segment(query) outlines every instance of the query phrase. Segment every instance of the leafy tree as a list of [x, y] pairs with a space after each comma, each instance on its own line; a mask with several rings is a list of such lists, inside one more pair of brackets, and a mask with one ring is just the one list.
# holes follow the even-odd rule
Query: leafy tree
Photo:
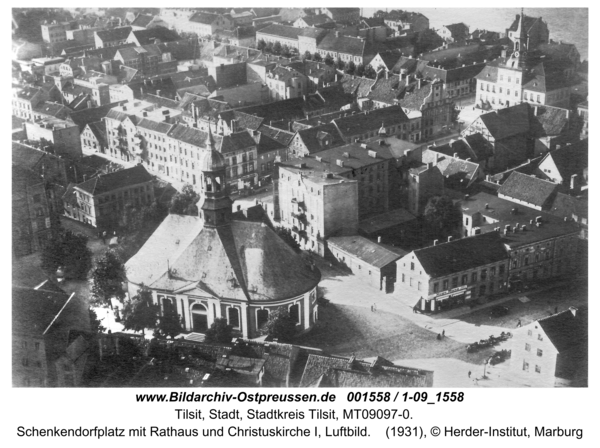
[[448, 196], [435, 196], [430, 198], [424, 210], [424, 217], [425, 223], [431, 233], [432, 236], [443, 236], [444, 234], [451, 233], [461, 225], [462, 215], [459, 209]]
[[305, 51], [304, 56], [303, 54], [303, 59], [308, 60], [312, 60], [312, 55], [309, 50]]
[[298, 243], [293, 236], [290, 230], [282, 227], [280, 227], [275, 229], [275, 231], [280, 238], [289, 246], [296, 251], [300, 251], [300, 247]]
[[386, 18], [388, 13], [384, 11], [380, 10], [379, 10], [375, 12], [373, 16], [375, 18]]
[[217, 318], [206, 332], [205, 337], [206, 342], [227, 343], [231, 341], [232, 337], [233, 327], [226, 322], [228, 321], [224, 318]]
[[269, 315], [269, 319], [261, 329], [262, 334], [266, 334], [283, 342], [289, 342], [294, 337], [296, 330], [296, 323], [292, 318], [286, 309], [281, 308], [271, 312]]
[[162, 316], [161, 316], [158, 328], [163, 335], [168, 336], [174, 337], [182, 332], [182, 328], [180, 318], [176, 311], [175, 307], [166, 307], [163, 312]]
[[98, 318], [97, 314], [93, 308], [89, 307], [88, 311], [89, 311], [90, 326], [92, 334], [96, 334], [103, 333], [106, 329], [107, 328], [102, 325], [102, 320]]
[[329, 54], [327, 54], [324, 61], [326, 65], [332, 66], [334, 63], [333, 57]]
[[317, 62], [321, 62], [323, 59], [321, 55], [317, 52], [314, 52], [312, 60], [313, 60]]
[[415, 49], [415, 53], [418, 54], [424, 53], [439, 47], [444, 43], [443, 39], [432, 29], [426, 29], [416, 34], [413, 39], [413, 44]]
[[345, 63], [338, 57], [336, 60], [336, 68], [340, 70], [343, 70], [345, 66]]
[[290, 49], [289, 46], [284, 44], [282, 47], [281, 51], [281, 55], [282, 55], [287, 58], [289, 58], [292, 54]]
[[257, 43], [257, 49], [261, 51], [263, 51], [265, 48], [267, 44], [266, 43], [264, 40], [265, 39], [260, 39]]
[[375, 79], [377, 77], [377, 73], [374, 68], [370, 65], [367, 65], [364, 70], [364, 76], [371, 79]]
[[160, 309], [159, 305], [154, 303], [151, 290], [141, 284], [138, 294], [125, 303], [122, 312], [124, 328], [132, 330], [137, 332], [140, 331], [145, 335], [145, 329], [152, 329], [156, 328], [159, 319]]
[[348, 61], [350, 62], [346, 63], [345, 68], [346, 73], [351, 74], [351, 75], [355, 73], [356, 69], [357, 68], [355, 63], [352, 61]]
[[269, 53], [273, 53], [273, 42], [268, 42], [266, 45], [265, 49], [264, 47], [264, 52]]
[[358, 65], [355, 70], [355, 75], [361, 77], [365, 74], [365, 67], [362, 63]]
[[111, 305], [111, 298], [116, 298], [122, 302], [125, 297], [125, 292], [123, 291], [122, 284], [126, 279], [125, 267], [118, 253], [109, 249], [105, 254], [96, 261], [96, 266], [92, 273], [92, 300], [95, 304], [103, 306]]
[[277, 55], [281, 54], [282, 50], [282, 46], [280, 42], [278, 41], [277, 41], [273, 44], [273, 48], [272, 50], [273, 54]]
[[84, 235], [61, 229], [55, 235], [47, 244], [43, 249], [41, 255], [41, 268], [50, 273], [54, 273], [60, 266], [64, 267], [66, 278], [85, 279], [92, 265], [92, 255], [91, 251], [87, 246], [88, 238]]
[[193, 216], [198, 216], [198, 209], [196, 205], [200, 198], [200, 197], [193, 189], [191, 185], [187, 184], [182, 189], [182, 191], [175, 194], [171, 199], [169, 210], [169, 214], [181, 214]]

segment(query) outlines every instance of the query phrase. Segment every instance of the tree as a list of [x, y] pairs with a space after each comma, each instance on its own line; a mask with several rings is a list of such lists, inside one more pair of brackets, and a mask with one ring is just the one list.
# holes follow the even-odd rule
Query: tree
[[424, 210], [424, 217], [425, 223], [432, 236], [444, 236], [448, 233], [452, 233], [461, 223], [462, 215], [459, 209], [448, 196], [435, 196], [430, 198]]
[[345, 66], [345, 63], [338, 57], [336, 61], [336, 68], [340, 70], [343, 70]]
[[171, 199], [169, 210], [169, 214], [180, 214], [194, 216], [198, 216], [198, 209], [196, 203], [199, 201], [200, 197], [193, 189], [191, 185], [187, 184], [183, 186], [182, 191], [175, 194]]
[[308, 60], [312, 60], [312, 55], [309, 50], [305, 51], [304, 56], [303, 54], [303, 59]]
[[180, 318], [176, 311], [175, 307], [165, 307], [161, 316], [158, 328], [163, 335], [168, 336], [174, 337], [182, 332], [182, 328]]
[[415, 53], [418, 54], [424, 53], [439, 47], [444, 43], [443, 39], [432, 29], [426, 29], [416, 34], [413, 40], [413, 44], [415, 49]]
[[300, 246], [291, 233], [291, 231], [285, 228], [281, 227], [275, 229], [275, 231], [280, 238], [289, 246], [296, 251], [300, 251]]
[[332, 66], [334, 63], [333, 57], [329, 54], [327, 54], [324, 61], [326, 65]]
[[206, 332], [205, 335], [205, 341], [210, 343], [214, 342], [221, 343], [227, 343], [231, 341], [232, 337], [233, 327], [226, 322], [228, 321], [224, 318], [217, 318]]
[[267, 43], [264, 49], [264, 52], [269, 53], [273, 53], [273, 41], [272, 43], [271, 41]]
[[88, 238], [84, 235], [61, 229], [54, 236], [44, 247], [41, 254], [41, 268], [48, 272], [54, 274], [59, 267], [63, 267], [67, 278], [85, 279], [92, 265], [92, 255], [91, 251], [87, 246]]
[[355, 75], [361, 77], [365, 74], [365, 67], [362, 63], [358, 65], [355, 70]]
[[317, 62], [321, 62], [323, 59], [321, 55], [317, 52], [314, 52], [312, 60], [313, 60]]
[[107, 328], [102, 325], [102, 320], [98, 318], [97, 314], [93, 308], [89, 307], [88, 311], [89, 311], [90, 326], [92, 334], [96, 334], [103, 333], [106, 329]]
[[282, 55], [287, 58], [289, 58], [291, 55], [291, 51], [289, 47], [289, 46], [284, 44], [282, 47], [281, 51], [281, 55]]
[[108, 249], [103, 256], [96, 261], [96, 266], [92, 274], [92, 299], [95, 304], [102, 306], [110, 305], [112, 309], [111, 298], [116, 298], [122, 302], [125, 297], [125, 292], [123, 291], [122, 284], [126, 279], [125, 267], [117, 252]]
[[145, 329], [152, 329], [156, 328], [159, 319], [160, 309], [159, 305], [154, 303], [151, 290], [142, 284], [136, 295], [125, 303], [122, 312], [124, 329], [136, 331], [141, 331], [145, 336]]
[[265, 48], [267, 44], [266, 43], [264, 40], [265, 39], [260, 39], [257, 43], [257, 49], [261, 51], [263, 51]]
[[280, 42], [278, 41], [276, 41], [273, 45], [273, 51], [272, 49], [273, 54], [277, 55], [281, 54], [282, 50], [282, 46]]
[[350, 61], [346, 63], [345, 68], [346, 73], [351, 74], [351, 75], [355, 73], [356, 69], [356, 64], [352, 61]]
[[377, 75], [377, 73], [374, 68], [370, 65], [367, 65], [364, 70], [364, 76], [371, 79], [376, 79]]
[[296, 330], [296, 323], [292, 318], [286, 309], [281, 308], [271, 312], [269, 315], [269, 319], [261, 329], [262, 334], [266, 334], [283, 342], [289, 342], [294, 337]]

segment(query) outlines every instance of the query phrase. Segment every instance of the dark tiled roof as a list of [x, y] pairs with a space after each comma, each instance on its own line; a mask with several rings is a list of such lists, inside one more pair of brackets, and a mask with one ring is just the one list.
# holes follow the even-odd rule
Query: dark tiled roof
[[502, 195], [512, 198], [531, 204], [545, 208], [549, 205], [550, 201], [554, 199], [558, 186], [551, 182], [515, 171], [514, 170], [497, 192]]
[[[525, 31], [529, 31], [534, 25], [538, 20], [541, 21], [541, 18], [532, 17], [525, 15], [524, 14], [523, 21], [523, 27]], [[515, 19], [512, 23], [508, 31], [516, 31], [518, 28], [519, 23], [520, 19], [520, 14], [517, 14]]]
[[262, 125], [263, 119], [259, 117], [252, 115], [236, 110], [234, 112], [234, 116], [237, 121], [238, 127], [239, 129], [243, 129], [256, 130]]
[[354, 357], [348, 358], [310, 354], [309, 355], [300, 383], [300, 387], [389, 387], [412, 386], [431, 387], [433, 382], [433, 372], [424, 370], [398, 366], [383, 358], [378, 357], [373, 361], [358, 360]]
[[150, 24], [154, 18], [154, 16], [145, 14], [137, 14], [137, 15], [131, 24], [133, 26], [145, 27]]
[[587, 329], [582, 314], [579, 309], [574, 316], [571, 310], [566, 310], [561, 312], [537, 321], [560, 354], [577, 347], [587, 339]]
[[588, 167], [588, 138], [572, 145], [567, 146], [563, 146], [559, 149], [554, 150], [548, 153], [542, 160], [540, 164], [548, 159], [552, 159], [558, 170], [562, 178], [569, 182], [572, 175], [577, 175], [582, 176], [584, 169]]
[[256, 143], [249, 133], [245, 131], [234, 133], [224, 136], [222, 136], [220, 144], [217, 145], [217, 150], [222, 153], [226, 153], [234, 151], [238, 151], [244, 149], [254, 146], [256, 146]]
[[174, 31], [163, 27], [155, 27], [145, 30], [141, 30], [131, 31], [136, 38], [140, 45], [144, 45], [161, 43], [177, 41], [179, 38], [178, 34]]
[[384, 103], [390, 105], [397, 104], [398, 100], [403, 96], [405, 90], [406, 84], [398, 75], [392, 75], [387, 78], [383, 77], [377, 80], [368, 96], [371, 100]]
[[258, 131], [265, 135], [266, 135], [287, 147], [295, 135], [295, 132], [286, 131], [281, 129], [269, 126], [263, 123], [258, 129]]
[[87, 124], [99, 121], [104, 117], [108, 115], [109, 111], [120, 104], [118, 101], [114, 103], [110, 103], [102, 106], [91, 108], [87, 108], [70, 114], [70, 120], [74, 122], [79, 128], [81, 132]]
[[444, 26], [451, 32], [451, 35], [455, 38], [460, 38], [468, 36], [469, 30], [468, 26], [461, 22], [462, 23], [458, 23]]
[[34, 112], [46, 115], [55, 117], [61, 119], [67, 119], [71, 111], [69, 108], [61, 104], [53, 102], [42, 102], [32, 109]]
[[[183, 142], [200, 147], [205, 147], [205, 144], [208, 134], [198, 129], [178, 124], [173, 126], [169, 133], [170, 137]], [[220, 136], [215, 136], [216, 138]]]
[[180, 110], [180, 102], [167, 98], [166, 98], [152, 94], [146, 94], [140, 98], [144, 101], [154, 104], [158, 106], [173, 109]]
[[[298, 135], [310, 153], [318, 152], [328, 148], [339, 146], [345, 144], [336, 126], [332, 123], [328, 123], [323, 125], [301, 130], [298, 131]], [[330, 143], [328, 146], [323, 147], [323, 139], [327, 136], [331, 136]]]
[[469, 146], [475, 157], [472, 159], [475, 161], [482, 161], [487, 159], [493, 156], [494, 149], [491, 143], [486, 139], [485, 139], [481, 133], [475, 133], [468, 136], [463, 137], [463, 140], [466, 141]]
[[152, 177], [141, 164], [134, 167], [106, 174], [90, 179], [85, 182], [78, 184], [76, 187], [93, 195], [101, 194], [128, 186], [131, 186], [151, 181]]
[[414, 253], [428, 275], [434, 278], [437, 278], [459, 272], [508, 259], [508, 255], [499, 232], [491, 232], [455, 240], [447, 243], [443, 243], [421, 249], [415, 250]]
[[32, 336], [41, 337], [69, 299], [69, 295], [64, 292], [41, 290], [37, 290], [32, 288], [12, 287], [12, 314], [13, 332], [27, 333]]
[[392, 106], [373, 110], [366, 113], [351, 115], [333, 120], [340, 133], [345, 137], [372, 132], [379, 129], [383, 126], [387, 127], [396, 125], [402, 123], [407, 123], [409, 119], [400, 106]]
[[[303, 35], [303, 29], [290, 26], [283, 25], [277, 24], [271, 24], [257, 32], [257, 34], [264, 34], [276, 36], [281, 37], [288, 39], [297, 40], [299, 35]], [[261, 37], [257, 36], [257, 40]]]
[[94, 135], [98, 141], [101, 147], [107, 147], [106, 125], [105, 121], [101, 120], [96, 122], [89, 123], [88, 125], [91, 131]]
[[331, 18], [324, 14], [320, 14], [318, 15], [306, 16], [302, 18], [305, 23], [309, 26], [317, 26], [332, 22], [333, 22]]
[[165, 134], [169, 133], [169, 132], [174, 125], [164, 122], [160, 122], [151, 120], [144, 118], [140, 118], [136, 125], [139, 128], [146, 129], [155, 132]]
[[267, 135], [261, 133], [259, 139], [257, 146], [257, 151], [259, 155], [268, 153], [287, 148], [284, 144], [273, 139]]
[[529, 132], [530, 125], [529, 118], [530, 112], [528, 103], [521, 103], [521, 104], [498, 110], [481, 115], [480, 118], [490, 133], [496, 140], [500, 140], [506, 138], [517, 135], [525, 134]]
[[570, 59], [570, 54], [576, 52], [574, 53], [578, 53], [574, 44], [562, 43], [548, 43], [538, 45], [537, 50], [550, 57], [554, 60]]
[[[191, 216], [169, 215], [135, 256], [127, 262], [128, 279], [137, 283], [143, 282], [151, 287], [172, 290], [173, 286], [195, 284], [200, 288], [210, 291], [218, 297], [229, 298], [237, 292], [231, 290], [234, 283], [238, 293], [253, 301], [279, 300], [298, 296], [314, 288], [320, 280], [320, 272], [310, 267], [265, 224], [248, 221], [232, 221], [230, 226], [215, 228], [204, 227], [201, 218]], [[167, 259], [172, 272], [176, 272], [176, 281], [169, 279], [167, 273]]]
[[371, 90], [371, 87], [375, 84], [375, 80], [370, 79], [362, 77], [355, 77], [351, 75], [344, 75], [341, 81], [342, 87], [345, 93], [350, 94], [358, 98], [362, 98], [367, 97]]
[[326, 51], [339, 52], [339, 53], [350, 54], [354, 56], [364, 56], [366, 41], [358, 38], [343, 36], [336, 37], [335, 32], [330, 32], [325, 36], [317, 46], [318, 49]]
[[119, 41], [127, 39], [132, 30], [132, 28], [128, 26], [124, 27], [120, 27], [106, 30], [97, 31], [96, 34], [103, 42]]
[[400, 106], [407, 109], [415, 111], [420, 111], [424, 105], [425, 101], [432, 91], [432, 83], [427, 82], [419, 89], [415, 86], [411, 84], [411, 88], [399, 102]]
[[387, 51], [378, 53], [378, 55], [382, 60], [384, 64], [386, 69], [391, 70], [398, 62], [402, 58], [402, 54], [397, 51]]
[[586, 198], [579, 198], [559, 192], [556, 197], [549, 210], [549, 213], [562, 218], [567, 217], [568, 219], [572, 219], [574, 214], [579, 221], [582, 218], [588, 218], [588, 202]]
[[368, 264], [377, 268], [382, 268], [402, 257], [406, 253], [402, 254], [393, 252], [378, 244], [360, 236], [344, 236], [340, 237], [332, 237], [327, 240], [328, 244], [333, 247], [343, 251], [363, 261]]

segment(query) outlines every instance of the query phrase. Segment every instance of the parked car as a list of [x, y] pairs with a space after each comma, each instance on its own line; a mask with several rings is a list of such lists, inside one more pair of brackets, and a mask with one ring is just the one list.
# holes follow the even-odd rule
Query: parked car
[[493, 317], [501, 317], [509, 314], [510, 312], [509, 308], [505, 306], [501, 306], [499, 305], [491, 308], [490, 312], [490, 316]]

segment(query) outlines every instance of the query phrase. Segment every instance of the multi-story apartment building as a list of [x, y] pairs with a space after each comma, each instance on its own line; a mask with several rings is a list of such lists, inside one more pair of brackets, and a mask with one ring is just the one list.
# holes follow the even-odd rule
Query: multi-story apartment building
[[324, 239], [334, 235], [351, 235], [356, 233], [358, 226], [358, 182], [335, 174], [313, 169], [303, 163], [294, 164], [288, 163], [278, 167], [277, 174], [274, 180], [274, 219], [277, 224], [290, 230], [302, 248], [316, 252], [323, 256], [325, 255]]
[[124, 65], [136, 70], [142, 74], [148, 76], [157, 75], [159, 63], [162, 62], [162, 53], [158, 45], [142, 45], [144, 46], [128, 47], [119, 49], [115, 55], [114, 60], [120, 61]]
[[69, 185], [63, 199], [66, 216], [96, 227], [104, 228], [117, 226], [122, 223], [125, 209], [130, 206], [135, 208], [150, 205], [154, 202], [154, 188], [152, 182], [153, 178], [143, 166], [139, 165], [134, 167], [94, 177], [82, 183]]
[[508, 275], [508, 255], [499, 232], [455, 240], [448, 236], [448, 242], [434, 241], [432, 246], [412, 251], [397, 261], [397, 277], [395, 291], [406, 303], [424, 312], [435, 312], [477, 300], [482, 301], [494, 294], [506, 291]]
[[275, 101], [299, 97], [308, 94], [308, 80], [306, 76], [290, 67], [278, 66], [267, 73], [266, 80], [269, 91], [270, 100]]

